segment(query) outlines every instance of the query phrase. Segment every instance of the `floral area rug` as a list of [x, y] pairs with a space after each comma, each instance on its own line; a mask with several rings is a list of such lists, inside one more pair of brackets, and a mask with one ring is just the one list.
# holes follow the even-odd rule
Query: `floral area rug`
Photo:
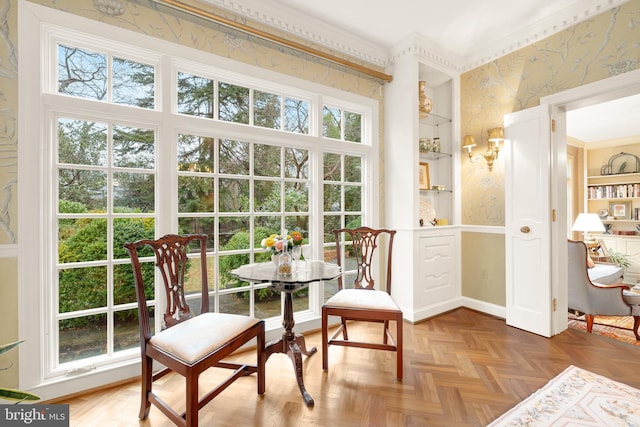
[[640, 426], [640, 390], [574, 366], [569, 366], [567, 369], [525, 400], [491, 423], [489, 427], [523, 426]]
[[[640, 346], [640, 341], [636, 340], [635, 336], [632, 329], [634, 320], [632, 316], [595, 316], [594, 324], [592, 333], [634, 345]], [[570, 313], [568, 319], [568, 328], [586, 331], [586, 321], [584, 316], [577, 316]]]

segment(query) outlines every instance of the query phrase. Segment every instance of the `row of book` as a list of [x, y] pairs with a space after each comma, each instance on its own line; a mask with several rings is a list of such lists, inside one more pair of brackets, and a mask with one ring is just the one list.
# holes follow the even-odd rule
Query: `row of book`
[[636, 183], [634, 184], [606, 185], [598, 186], [588, 186], [588, 199], [607, 199], [640, 197], [640, 183]]

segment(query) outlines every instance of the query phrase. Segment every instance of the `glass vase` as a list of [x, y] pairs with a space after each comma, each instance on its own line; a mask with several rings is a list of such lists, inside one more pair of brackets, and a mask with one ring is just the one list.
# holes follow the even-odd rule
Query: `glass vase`
[[279, 275], [292, 275], [292, 259], [291, 254], [287, 251], [283, 251], [279, 256], [278, 264], [277, 269]]

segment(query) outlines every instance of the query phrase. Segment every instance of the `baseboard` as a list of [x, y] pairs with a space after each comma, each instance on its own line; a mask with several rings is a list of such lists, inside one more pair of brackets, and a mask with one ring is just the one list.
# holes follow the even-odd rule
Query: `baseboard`
[[462, 297], [462, 306], [472, 309], [501, 318], [506, 319], [506, 307], [471, 298], [466, 297]]
[[411, 323], [416, 323], [431, 317], [462, 307], [470, 308], [470, 309], [504, 319], [506, 318], [506, 311], [505, 307], [472, 298], [464, 297], [459, 297], [413, 311], [403, 308], [403, 318]]

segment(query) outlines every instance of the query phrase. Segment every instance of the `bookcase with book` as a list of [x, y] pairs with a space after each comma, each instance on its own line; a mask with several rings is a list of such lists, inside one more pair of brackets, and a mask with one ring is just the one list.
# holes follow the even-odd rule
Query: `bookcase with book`
[[617, 253], [625, 256], [629, 264], [626, 268], [623, 282], [632, 286], [640, 282], [640, 144], [634, 144], [601, 147], [587, 150], [587, 174], [585, 195], [588, 213], [598, 213], [605, 227], [605, 232], [596, 234], [595, 238], [608, 248], [609, 253]]
[[599, 215], [605, 226], [612, 233], [622, 230], [631, 231], [636, 231], [636, 226], [640, 221], [640, 173], [631, 173], [627, 174], [589, 176], [587, 189], [588, 211]]

